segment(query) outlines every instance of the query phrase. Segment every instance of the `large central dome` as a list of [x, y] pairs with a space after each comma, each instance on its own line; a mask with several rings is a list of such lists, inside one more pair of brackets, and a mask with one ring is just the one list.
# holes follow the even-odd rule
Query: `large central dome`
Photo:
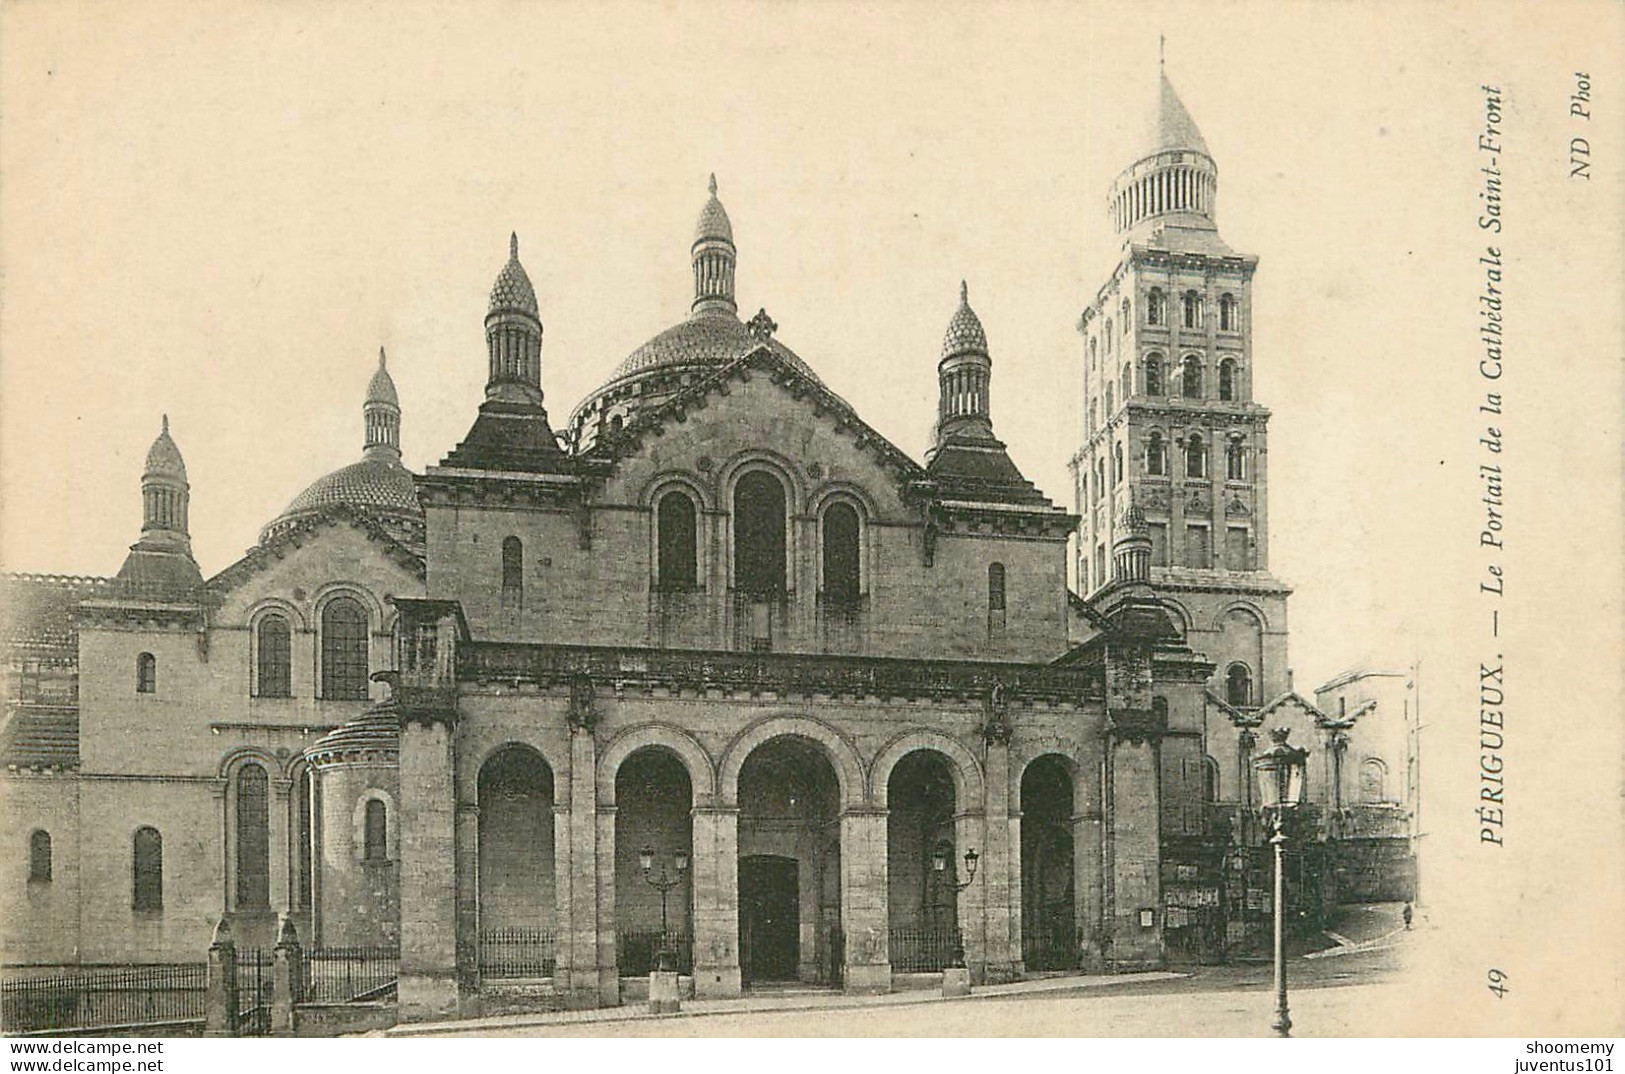
[[[763, 341], [735, 316], [727, 313], [710, 312], [697, 314], [661, 332], [635, 350], [619, 364], [607, 384], [612, 385], [625, 378], [656, 369], [713, 368], [723, 366], [762, 345]], [[775, 340], [768, 339], [766, 344], [816, 381], [816, 376], [799, 357]]]

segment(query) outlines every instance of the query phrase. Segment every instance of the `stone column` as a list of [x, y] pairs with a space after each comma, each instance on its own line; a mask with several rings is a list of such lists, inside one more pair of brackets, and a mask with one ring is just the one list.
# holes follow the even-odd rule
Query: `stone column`
[[1013, 980], [1022, 973], [1020, 819], [1010, 812], [1011, 778], [1008, 740], [1001, 741], [996, 737], [988, 742], [984, 760], [985, 792], [983, 834], [985, 844], [977, 848], [982, 855], [977, 885], [985, 885], [982, 895], [984, 902], [985, 938], [980, 972], [967, 944], [967, 956], [976, 984]]
[[597, 805], [596, 810], [597, 840], [596, 844], [598, 933], [595, 958], [597, 969], [597, 987], [601, 1004], [607, 1006], [620, 1005], [619, 967], [617, 954], [616, 855], [616, 806]]
[[272, 1036], [293, 1036], [296, 1029], [296, 1005], [303, 997], [304, 962], [302, 949], [295, 925], [290, 917], [282, 915], [277, 940], [274, 950], [271, 1031]]
[[399, 1014], [402, 1021], [447, 1017], [457, 1012], [456, 833], [452, 733], [448, 719], [415, 715], [403, 720], [399, 754], [400, 944]]
[[[478, 992], [479, 982], [478, 834], [479, 812], [477, 800], [459, 800], [456, 809], [456, 967], [460, 994], [465, 998], [472, 997]], [[477, 788], [463, 788], [459, 797], [471, 798], [477, 794]]]
[[598, 964], [599, 932], [598, 820], [596, 778], [596, 743], [590, 727], [578, 723], [572, 726], [570, 737], [570, 786], [563, 834], [559, 832], [557, 812], [555, 827], [556, 848], [559, 834], [565, 837], [568, 871], [555, 874], [555, 884], [568, 892], [568, 906], [561, 905], [558, 932], [558, 969], [555, 974], [555, 989], [570, 1009], [600, 1006], [600, 988]]
[[1103, 971], [1103, 938], [1101, 934], [1102, 890], [1102, 824], [1099, 775], [1088, 769], [1087, 765], [1081, 768], [1075, 791], [1075, 812], [1072, 819], [1075, 922], [1083, 968], [1087, 972], [1098, 973]]
[[841, 845], [841, 903], [845, 948], [845, 990], [852, 993], [882, 993], [890, 990], [887, 835], [887, 811], [862, 807], [847, 809], [840, 817]]
[[236, 1035], [238, 1010], [239, 1012], [236, 951], [228, 915], [222, 916], [217, 924], [207, 955], [204, 1035], [210, 1037], [231, 1037]]
[[738, 946], [739, 928], [738, 905], [738, 809], [711, 805], [695, 805], [692, 822], [693, 863], [692, 890], [693, 945], [695, 995], [699, 998], [738, 997], [742, 988]]
[[[1162, 966], [1162, 915], [1160, 907], [1160, 840], [1158, 788], [1158, 746], [1154, 741], [1115, 734], [1109, 747], [1113, 752], [1112, 808], [1113, 836], [1112, 888], [1114, 895], [1113, 919], [1106, 924], [1111, 931], [1111, 956], [1115, 969], [1144, 969]], [[1142, 911], [1150, 911], [1150, 924], [1142, 921]]]
[[989, 926], [991, 903], [989, 896], [1000, 888], [997, 871], [993, 869], [987, 836], [989, 828], [981, 812], [963, 812], [955, 816], [956, 877], [962, 884], [966, 879], [963, 855], [967, 849], [975, 848], [979, 856], [976, 875], [957, 895], [957, 917], [964, 947], [964, 959], [974, 982], [981, 983], [987, 979], [987, 955], [990, 940], [994, 939]]
[[292, 781], [278, 778], [270, 780], [269, 813], [269, 886], [270, 908], [274, 915], [285, 915], [293, 904], [290, 884], [293, 873], [292, 866], [294, 849], [290, 834], [290, 809]]

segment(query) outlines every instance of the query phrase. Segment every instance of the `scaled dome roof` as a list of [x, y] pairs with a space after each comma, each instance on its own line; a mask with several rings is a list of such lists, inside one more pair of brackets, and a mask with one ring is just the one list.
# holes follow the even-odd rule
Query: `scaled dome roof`
[[764, 345], [786, 359], [790, 364], [816, 381], [818, 377], [805, 362], [777, 340], [759, 338], [733, 314], [712, 311], [695, 315], [664, 330], [639, 347], [620, 363], [607, 383], [614, 383], [637, 374], [665, 368], [721, 367]]
[[968, 288], [962, 280], [960, 305], [951, 318], [945, 334], [941, 355], [942, 360], [960, 354], [988, 355], [988, 345], [984, 329], [978, 317], [968, 304]]
[[283, 530], [292, 522], [313, 515], [330, 506], [343, 504], [381, 522], [402, 521], [421, 524], [423, 511], [417, 497], [412, 473], [398, 462], [379, 458], [365, 458], [321, 477], [297, 496], [280, 515], [267, 526], [262, 534], [262, 540]]
[[514, 232], [510, 238], [510, 256], [493, 285], [489, 298], [488, 316], [502, 311], [518, 311], [539, 318], [539, 308], [534, 288], [518, 257], [518, 237]]
[[186, 476], [186, 468], [178, 447], [170, 436], [167, 414], [163, 416], [161, 432], [152, 444], [146, 458], [145, 475], [163, 474], [176, 476], [184, 480]]

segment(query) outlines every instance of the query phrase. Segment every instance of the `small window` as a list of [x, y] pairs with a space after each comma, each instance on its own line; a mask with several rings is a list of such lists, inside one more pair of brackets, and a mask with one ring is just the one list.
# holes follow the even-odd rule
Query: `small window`
[[503, 540], [501, 548], [501, 605], [504, 609], [514, 611], [521, 610], [523, 606], [523, 543], [517, 536], [508, 536]]
[[1124, 456], [1123, 446], [1119, 441], [1114, 448], [1114, 459], [1113, 463], [1114, 483], [1119, 484], [1123, 481], [1125, 475]]
[[1199, 293], [1193, 290], [1185, 292], [1182, 299], [1183, 327], [1190, 329], [1200, 328], [1202, 324], [1202, 299]]
[[1217, 803], [1220, 798], [1220, 768], [1218, 763], [1212, 756], [1205, 756], [1203, 762], [1203, 793], [1204, 801], [1210, 804]]
[[1122, 324], [1126, 340], [1129, 328], [1132, 323], [1130, 318], [1131, 310], [1130, 300], [1126, 297], [1122, 299], [1120, 306], [1120, 319]]
[[1114, 413], [1115, 403], [1114, 385], [1107, 384], [1105, 390], [1105, 412], [1109, 418]]
[[1163, 522], [1148, 523], [1148, 534], [1152, 543], [1151, 556], [1152, 565], [1158, 567], [1165, 567], [1169, 566], [1168, 551], [1167, 524]]
[[1219, 397], [1221, 401], [1234, 401], [1236, 397], [1236, 361], [1227, 358], [1220, 363], [1219, 372]]
[[1202, 398], [1203, 386], [1202, 364], [1199, 357], [1193, 354], [1185, 357], [1182, 364], [1182, 396], [1187, 399], [1198, 399]]
[[136, 666], [136, 689], [138, 693], [155, 693], [157, 677], [155, 656], [149, 652], [143, 652], [138, 655]]
[[1238, 662], [1230, 665], [1226, 673], [1226, 700], [1231, 706], [1241, 708], [1253, 705], [1252, 673], [1247, 665]]
[[144, 826], [135, 831], [133, 838], [132, 871], [132, 905], [136, 911], [160, 911], [163, 907], [163, 860], [162, 837], [156, 828]]
[[988, 572], [988, 605], [989, 611], [1003, 612], [1006, 607], [1005, 569], [1002, 563], [995, 562], [989, 565]]
[[1362, 762], [1360, 773], [1360, 790], [1362, 801], [1369, 803], [1380, 803], [1386, 801], [1386, 765], [1378, 758], [1368, 758]]
[[1242, 442], [1233, 440], [1226, 445], [1226, 479], [1234, 481], [1240, 481], [1245, 479], [1245, 455]]
[[1148, 435], [1146, 450], [1146, 472], [1152, 476], [1166, 476], [1167, 470], [1167, 452], [1166, 443], [1160, 432], [1154, 431]]
[[1202, 438], [1198, 435], [1193, 434], [1187, 439], [1185, 447], [1185, 468], [1187, 477], [1199, 478], [1207, 476], [1207, 453]]
[[1211, 546], [1209, 528], [1205, 525], [1188, 525], [1186, 529], [1186, 566], [1198, 569], [1208, 569], [1211, 565]]
[[1112, 353], [1113, 347], [1113, 335], [1114, 335], [1112, 318], [1108, 317], [1105, 320], [1103, 332], [1103, 351], [1108, 355]]
[[825, 510], [822, 521], [822, 559], [825, 600], [832, 604], [851, 605], [859, 600], [860, 590], [859, 519], [856, 509], [848, 502], [835, 502]]
[[1164, 369], [1162, 359], [1156, 355], [1152, 355], [1147, 358], [1146, 363], [1145, 391], [1147, 395], [1161, 395], [1165, 393], [1164, 382]]
[[1125, 404], [1133, 393], [1132, 363], [1125, 362], [1122, 368], [1121, 379]]
[[387, 807], [384, 801], [376, 798], [366, 801], [364, 820], [363, 859], [368, 862], [380, 862], [388, 860], [387, 824]]
[[1252, 556], [1250, 534], [1246, 527], [1231, 526], [1226, 528], [1225, 564], [1228, 569], [1240, 571], [1252, 569]]
[[256, 641], [256, 696], [269, 698], [286, 698], [291, 696], [291, 632], [288, 620], [282, 615], [273, 614], [263, 617], [258, 623]]
[[1231, 294], [1227, 293], [1221, 296], [1219, 304], [1220, 316], [1220, 330], [1228, 332], [1238, 330], [1238, 314], [1236, 298]]
[[1166, 297], [1160, 288], [1153, 288], [1147, 293], [1146, 312], [1146, 323], [1151, 326], [1163, 326], [1166, 322]]
[[697, 524], [695, 507], [692, 499], [682, 492], [672, 491], [661, 496], [657, 510], [657, 586], [663, 592], [687, 592], [697, 589]]
[[44, 830], [36, 830], [31, 833], [29, 844], [29, 869], [28, 880], [32, 883], [49, 883], [52, 879], [52, 842], [49, 833]]
[[1097, 338], [1091, 337], [1089, 341], [1089, 367], [1092, 372], [1095, 369], [1097, 356]]
[[322, 697], [326, 699], [365, 700], [368, 694], [369, 655], [367, 614], [358, 601], [348, 597], [339, 597], [327, 602], [322, 613]]

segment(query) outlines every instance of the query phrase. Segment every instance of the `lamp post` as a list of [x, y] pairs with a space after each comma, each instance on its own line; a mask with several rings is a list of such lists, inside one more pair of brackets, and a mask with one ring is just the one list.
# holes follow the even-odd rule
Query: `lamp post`
[[[970, 886], [975, 880], [979, 858], [975, 848], [968, 848], [964, 855], [966, 879], [962, 881], [950, 876], [947, 881], [953, 884], [956, 896]], [[937, 874], [947, 873], [951, 852], [951, 846], [944, 841], [937, 845], [932, 855], [932, 867]], [[964, 968], [964, 952], [961, 932], [956, 927], [952, 955], [950, 968]]]
[[1275, 746], [1254, 758], [1254, 766], [1259, 785], [1261, 809], [1269, 821], [1270, 842], [1274, 849], [1274, 980], [1276, 996], [1276, 1011], [1272, 1027], [1277, 1035], [1290, 1036], [1291, 1022], [1288, 1010], [1287, 977], [1284, 940], [1285, 902], [1284, 872], [1285, 818], [1287, 811], [1298, 806], [1303, 801], [1307, 750], [1288, 745], [1289, 728], [1281, 727], [1270, 731]]
[[640, 851], [639, 860], [645, 881], [660, 892], [662, 916], [661, 940], [657, 956], [657, 968], [662, 971], [672, 971], [676, 969], [676, 954], [669, 941], [668, 916], [668, 893], [685, 880], [689, 865], [689, 853], [681, 848], [672, 854], [676, 875], [669, 877], [663, 860], [657, 880], [653, 874], [655, 850], [647, 845]]

